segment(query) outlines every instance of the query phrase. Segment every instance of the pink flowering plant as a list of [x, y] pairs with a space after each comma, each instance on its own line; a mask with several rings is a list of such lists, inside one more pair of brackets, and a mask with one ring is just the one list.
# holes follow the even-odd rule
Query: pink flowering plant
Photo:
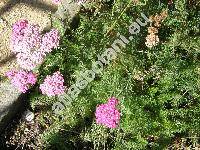
[[55, 4], [60, 4], [61, 2], [61, 0], [53, 0], [51, 1]]
[[38, 25], [34, 25], [30, 24], [27, 20], [18, 20], [20, 21], [16, 22], [13, 26], [11, 38], [11, 51], [15, 53], [17, 58], [17, 61], [21, 68], [22, 68], [29, 71], [32, 70], [40, 64], [42, 63], [46, 55], [46, 54], [50, 53], [53, 49], [58, 47], [60, 38], [58, 30], [54, 29], [53, 29], [49, 32], [45, 33], [47, 34], [42, 35], [40, 29]]
[[[174, 149], [177, 147], [177, 139], [185, 138], [186, 142], [178, 140], [178, 146], [182, 145], [195, 149], [195, 146], [188, 144], [194, 141], [197, 145], [195, 138], [200, 136], [200, 116], [200, 72], [199, 65], [200, 55], [198, 46], [199, 26], [197, 0], [190, 3], [186, 1], [173, 1], [175, 6], [168, 5], [166, 1], [145, 1], [145, 5], [142, 1], [114, 1], [108, 0], [92, 1], [88, 1], [82, 6], [72, 22], [68, 21], [67, 10], [69, 5], [62, 7], [70, 1], [62, 0], [62, 4], [58, 4], [58, 18], [53, 19], [53, 25], [57, 26], [60, 32], [63, 36], [58, 49], [54, 50], [57, 45], [57, 32], [53, 29], [49, 32], [42, 35], [39, 29], [35, 29], [25, 33], [25, 31], [30, 29], [28, 21], [22, 21], [15, 26], [16, 34], [13, 39], [20, 38], [14, 44], [14, 48], [21, 65], [31, 65], [26, 68], [33, 68], [39, 64], [37, 80], [39, 85], [28, 97], [31, 106], [36, 113], [39, 109], [37, 124], [46, 128], [41, 130], [42, 143], [42, 147], [37, 147], [32, 149], [50, 149], [54, 148], [61, 149], [108, 149], [119, 150]], [[145, 38], [148, 34], [148, 28], [155, 29], [155, 24], [160, 25], [158, 31], [155, 31], [160, 40], [159, 45], [155, 46], [150, 49], [145, 46]], [[97, 103], [97, 100], [109, 95], [117, 95], [122, 98], [119, 102], [115, 97], [109, 98], [103, 103]], [[161, 21], [159, 16], [163, 12], [169, 12], [165, 21]], [[65, 85], [69, 86], [68, 95], [56, 96], [64, 92]], [[146, 19], [141, 16], [141, 13], [145, 14], [151, 21], [144, 26]], [[59, 111], [58, 115], [54, 115], [54, 106]], [[55, 101], [60, 105], [52, 105]], [[26, 41], [31, 44], [22, 44]], [[42, 94], [38, 94], [38, 89], [40, 90]], [[172, 7], [175, 10], [167, 10]], [[99, 73], [92, 73], [98, 70]], [[33, 141], [36, 146], [37, 141]], [[28, 89], [31, 85], [32, 84], [28, 84]], [[79, 1], [73, 1], [74, 4]], [[33, 28], [39, 28], [35, 25]], [[30, 41], [34, 41], [32, 45]], [[28, 47], [25, 49], [20, 47]], [[53, 106], [52, 109], [48, 106]]]
[[6, 74], [6, 75], [10, 80], [11, 78], [11, 83], [20, 91], [23, 93], [25, 93], [29, 88], [31, 86], [35, 84], [37, 79], [36, 75], [34, 73], [25, 71], [23, 70], [18, 71], [14, 70], [10, 70], [12, 71], [8, 71]]
[[[54, 29], [53, 29], [48, 32], [44, 34], [42, 34], [39, 26], [37, 25], [30, 24], [27, 20], [19, 20], [13, 25], [12, 30], [10, 47], [12, 52], [16, 54], [17, 62], [21, 68], [21, 70], [20, 71], [12, 70], [6, 73], [7, 77], [11, 79], [11, 83], [20, 91], [24, 93], [30, 88], [30, 86], [35, 84], [37, 79], [35, 74], [31, 72], [35, 68], [40, 64], [42, 64], [43, 61], [47, 54], [51, 52], [53, 49], [57, 48], [59, 44], [60, 36], [58, 30]], [[60, 89], [56, 89], [56, 85], [48, 88], [52, 90], [46, 90], [46, 92], [44, 92], [45, 87], [44, 89], [45, 84], [41, 86], [41, 89], [43, 89], [43, 93], [45, 93], [48, 95], [55, 95], [63, 92], [64, 91], [61, 84], [63, 84], [64, 80], [61, 75], [60, 73], [56, 73], [53, 77], [57, 78], [59, 82], [54, 82], [57, 84], [57, 88], [61, 88]], [[48, 78], [47, 81], [48, 83]], [[50, 86], [52, 85], [47, 85]]]
[[118, 126], [120, 119], [120, 113], [118, 109], [116, 107], [118, 103], [118, 101], [115, 97], [111, 97], [113, 98], [110, 98], [106, 104], [101, 104], [97, 106], [95, 114], [96, 118], [96, 122], [97, 124], [101, 124], [109, 128], [116, 128]]
[[58, 95], [63, 94], [65, 90], [64, 81], [63, 75], [58, 71], [52, 74], [54, 75], [51, 76], [49, 75], [45, 78], [44, 83], [43, 82], [40, 86], [40, 90], [42, 91], [42, 94], [46, 94], [48, 96], [54, 96]]

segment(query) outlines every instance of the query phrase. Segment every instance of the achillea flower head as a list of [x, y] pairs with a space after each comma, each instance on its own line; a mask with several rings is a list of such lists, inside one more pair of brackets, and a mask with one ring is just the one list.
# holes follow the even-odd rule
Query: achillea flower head
[[60, 4], [61, 2], [61, 0], [53, 0], [51, 1], [55, 4]]
[[55, 29], [53, 29], [49, 32], [42, 36], [41, 32], [38, 25], [33, 25], [29, 24], [27, 20], [20, 20], [13, 25], [13, 29], [11, 37], [11, 51], [17, 54], [17, 61], [21, 68], [25, 69], [29, 71], [32, 70], [38, 65], [42, 63], [47, 53], [51, 52], [53, 48], [56, 48], [59, 44], [59, 39], [60, 39], [58, 31]]
[[51, 30], [51, 31], [45, 34], [42, 38], [42, 42], [41, 51], [46, 52], [48, 53], [52, 51], [53, 48], [57, 48], [58, 47], [60, 38], [58, 30], [54, 29]]
[[34, 51], [35, 50], [39, 48], [41, 43], [42, 36], [40, 32], [39, 26], [37, 25], [33, 25], [29, 24], [24, 30], [25, 33], [24, 34], [23, 42], [28, 44], [27, 48], [28, 52]]
[[36, 48], [37, 50], [39, 46], [40, 48], [41, 38], [42, 38], [40, 34], [39, 26], [34, 25], [26, 24], [26, 27], [24, 24], [26, 23], [22, 23], [23, 27], [20, 27], [19, 25], [19, 29], [15, 27], [16, 25], [13, 26], [13, 31], [11, 37], [11, 48], [12, 52], [17, 53], [19, 52], [28, 53], [35, 50]]
[[20, 67], [29, 71], [35, 68], [36, 66], [36, 65], [31, 58], [31, 55], [28, 53], [19, 53], [15, 56], [17, 57], [17, 62], [20, 66]]
[[97, 124], [101, 124], [109, 128], [116, 128], [119, 123], [120, 119], [120, 113], [118, 109], [116, 107], [118, 103], [118, 101], [115, 97], [111, 97], [113, 98], [110, 98], [106, 104], [102, 104], [97, 106], [95, 114], [96, 118], [96, 122]]
[[33, 72], [27, 72], [22, 70], [18, 71], [13, 70], [9, 71], [6, 74], [9, 79], [11, 79], [11, 81], [12, 85], [13, 85], [20, 91], [24, 93], [28, 90], [30, 86], [35, 84], [37, 79], [35, 74], [31, 73]]
[[35, 67], [43, 62], [45, 55], [46, 54], [40, 51], [35, 51], [31, 53], [19, 53], [16, 55], [18, 64], [20, 65], [20, 67], [29, 71], [34, 69]]
[[28, 21], [26, 20], [20, 20], [14, 24], [12, 30], [13, 33], [20, 35], [24, 33], [24, 31], [23, 30], [27, 27], [28, 23]]
[[52, 76], [48, 75], [45, 79], [43, 84], [40, 85], [40, 89], [42, 92], [42, 94], [45, 94], [49, 96], [53, 96], [63, 94], [65, 90], [64, 81], [64, 79], [62, 75], [58, 70], [57, 72], [53, 73], [53, 75]]

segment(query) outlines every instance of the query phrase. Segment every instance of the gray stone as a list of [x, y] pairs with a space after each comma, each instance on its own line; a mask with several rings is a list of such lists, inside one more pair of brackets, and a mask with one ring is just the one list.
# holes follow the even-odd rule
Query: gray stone
[[12, 117], [21, 109], [19, 108], [23, 108], [23, 97], [20, 92], [13, 87], [9, 82], [3, 82], [5, 83], [0, 83], [0, 131], [1, 133], [6, 126]]

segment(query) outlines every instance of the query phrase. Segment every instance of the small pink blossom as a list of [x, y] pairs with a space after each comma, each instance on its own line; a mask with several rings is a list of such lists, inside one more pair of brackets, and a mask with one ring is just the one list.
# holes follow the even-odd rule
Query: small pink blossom
[[106, 104], [102, 104], [97, 106], [95, 115], [96, 117], [96, 123], [99, 124], [105, 125], [106, 127], [111, 128], [116, 128], [119, 123], [120, 119], [120, 113], [116, 107], [118, 103], [118, 101], [115, 97], [111, 97], [113, 98], [110, 98]]
[[28, 53], [19, 53], [15, 56], [17, 57], [17, 61], [21, 68], [25, 69], [29, 71], [35, 68], [36, 66], [36, 65], [32, 59], [31, 60], [31, 55]]
[[33, 70], [35, 67], [43, 62], [45, 55], [46, 54], [40, 51], [35, 51], [31, 53], [19, 53], [16, 55], [18, 64], [20, 65], [20, 67], [29, 71]]
[[41, 51], [46, 52], [48, 53], [52, 51], [53, 48], [57, 48], [58, 47], [60, 38], [58, 30], [54, 29], [51, 30], [51, 31], [45, 34], [42, 38], [42, 42]]
[[28, 90], [30, 86], [35, 84], [37, 79], [35, 74], [31, 73], [33, 72], [27, 72], [22, 70], [18, 71], [13, 70], [9, 71], [6, 74], [9, 79], [11, 79], [11, 83], [20, 91], [24, 93]]
[[61, 2], [61, 0], [53, 0], [51, 1], [55, 4], [60, 4]]
[[13, 33], [18, 34], [19, 35], [24, 33], [23, 29], [24, 30], [27, 26], [28, 25], [28, 21], [26, 20], [20, 20], [13, 25], [13, 30], [12, 28]]
[[53, 75], [52, 76], [48, 75], [45, 79], [43, 84], [40, 85], [40, 89], [42, 92], [42, 94], [45, 94], [49, 96], [53, 96], [63, 94], [65, 90], [64, 81], [64, 79], [62, 75], [58, 70], [57, 72], [53, 73]]

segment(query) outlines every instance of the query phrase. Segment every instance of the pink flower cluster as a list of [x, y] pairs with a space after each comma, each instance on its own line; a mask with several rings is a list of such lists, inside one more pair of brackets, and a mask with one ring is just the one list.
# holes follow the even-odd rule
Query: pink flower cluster
[[19, 53], [21, 52], [26, 53], [30, 52], [29, 53], [36, 48], [38, 48], [40, 44], [41, 38], [40, 32], [39, 30], [39, 26], [33, 25], [28, 24], [28, 21], [26, 20], [20, 20], [22, 21], [18, 21], [15, 25], [14, 23], [11, 37], [11, 50], [15, 53]]
[[9, 71], [6, 74], [9, 79], [11, 79], [11, 83], [16, 87], [20, 90], [19, 91], [23, 92], [24, 93], [29, 89], [30, 85], [34, 85], [35, 84], [37, 79], [35, 74], [31, 73], [33, 72], [27, 72], [22, 70], [18, 71], [13, 70]]
[[59, 39], [60, 39], [58, 31], [56, 29], [52, 29], [51, 31], [45, 34], [42, 38], [41, 51], [44, 52], [48, 53], [52, 51], [53, 48], [57, 48], [59, 44]]
[[102, 104], [97, 107], [96, 110], [95, 117], [96, 115], [96, 123], [99, 124], [105, 125], [106, 127], [111, 128], [116, 128], [120, 120], [120, 113], [117, 108], [116, 110], [116, 105], [118, 104], [118, 100], [114, 97], [110, 98], [106, 104]]
[[42, 36], [39, 26], [29, 24], [27, 20], [20, 20], [13, 25], [13, 28], [11, 38], [11, 51], [17, 54], [17, 61], [21, 68], [25, 69], [29, 71], [34, 69], [37, 65], [41, 64], [47, 53], [51, 52], [53, 48], [57, 48], [59, 44], [59, 39], [60, 39], [58, 31], [54, 29], [47, 33]]
[[61, 2], [61, 0], [53, 0], [51, 1], [55, 4], [60, 4]]
[[42, 94], [45, 94], [49, 96], [53, 96], [63, 94], [65, 90], [64, 81], [64, 79], [62, 75], [58, 70], [57, 72], [55, 72], [52, 76], [48, 75], [45, 79], [43, 84], [40, 85], [40, 89], [42, 92]]
[[[26, 72], [32, 70], [37, 66], [37, 65], [42, 63], [44, 58], [45, 58], [46, 54], [51, 52], [53, 48], [57, 48], [59, 44], [60, 37], [58, 31], [55, 29], [53, 29], [49, 32], [43, 35], [41, 33], [39, 26], [35, 25], [29, 24], [27, 20], [20, 20], [14, 24], [12, 29], [11, 42], [11, 48], [12, 52], [16, 53], [17, 61], [21, 68], [22, 68], [28, 71], [12, 71], [12, 70], [6, 73], [6, 74], [11, 81], [14, 86], [18, 88], [21, 92], [25, 93], [28, 89], [30, 86], [35, 84], [37, 79], [35, 75], [31, 72]], [[63, 87], [64, 80], [60, 72], [55, 72], [51, 78], [51, 76], [47, 76], [44, 83], [40, 86], [42, 93], [51, 96], [64, 93], [64, 85]]]

